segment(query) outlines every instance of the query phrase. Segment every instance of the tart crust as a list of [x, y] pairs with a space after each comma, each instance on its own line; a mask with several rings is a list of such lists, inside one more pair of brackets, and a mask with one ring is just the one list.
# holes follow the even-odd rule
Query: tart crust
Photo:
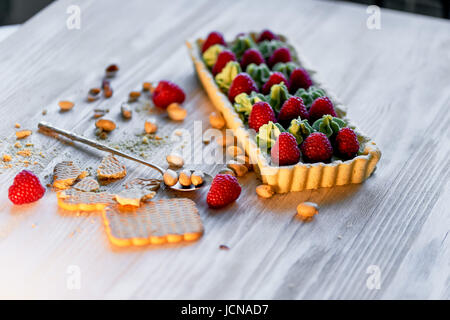
[[364, 149], [362, 154], [346, 161], [338, 160], [328, 163], [304, 163], [300, 162], [294, 165], [280, 167], [271, 165], [270, 155], [266, 155], [256, 144], [254, 130], [247, 129], [232, 105], [216, 84], [212, 74], [204, 63], [200, 54], [201, 50], [202, 38], [186, 42], [189, 52], [199, 79], [213, 104], [224, 116], [228, 128], [232, 129], [239, 142], [244, 148], [254, 166], [256, 171], [261, 177], [264, 184], [271, 185], [277, 193], [284, 193], [324, 187], [330, 187], [357, 183], [361, 183], [373, 173], [381, 156], [381, 152], [374, 141], [360, 131], [346, 116], [346, 109], [322, 82], [318, 79], [316, 71], [311, 68], [305, 59], [297, 54], [293, 54], [295, 61], [308, 71], [314, 84], [324, 90], [332, 101], [338, 116], [346, 121], [349, 127], [354, 129]]

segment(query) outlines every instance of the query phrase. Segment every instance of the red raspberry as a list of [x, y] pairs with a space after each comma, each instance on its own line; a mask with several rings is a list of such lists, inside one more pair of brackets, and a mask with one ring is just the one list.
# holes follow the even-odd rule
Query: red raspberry
[[302, 119], [308, 119], [308, 112], [305, 106], [302, 98], [295, 96], [293, 96], [284, 102], [278, 115], [278, 122], [286, 128], [288, 127], [292, 119], [295, 119], [299, 117]]
[[219, 208], [225, 206], [230, 203], [236, 200], [239, 196], [241, 192], [241, 187], [235, 177], [231, 175], [227, 174], [219, 174], [214, 177], [206, 199], [207, 203], [210, 208]]
[[241, 93], [245, 93], [249, 94], [253, 91], [259, 92], [256, 84], [252, 78], [246, 73], [239, 73], [233, 80], [228, 93], [229, 100], [233, 103], [234, 102], [234, 98]]
[[337, 153], [344, 158], [349, 159], [355, 157], [359, 150], [360, 146], [356, 134], [351, 128], [347, 127], [340, 129], [336, 137], [335, 141], [335, 145], [337, 149]]
[[156, 106], [165, 109], [172, 103], [176, 102], [177, 103], [182, 103], [185, 99], [185, 94], [183, 90], [179, 86], [174, 83], [165, 80], [161, 80], [158, 84], [153, 94], [153, 101]]
[[204, 53], [207, 49], [213, 45], [218, 44], [225, 46], [226, 46], [226, 43], [222, 34], [218, 32], [214, 31], [209, 34], [202, 47], [202, 53]]
[[337, 117], [334, 107], [331, 101], [328, 97], [319, 97], [313, 102], [309, 111], [309, 121], [311, 125], [318, 119], [322, 118], [322, 116], [328, 114], [334, 117]]
[[312, 85], [312, 81], [308, 73], [305, 69], [299, 68], [295, 68], [292, 72], [290, 76], [290, 81], [289, 92], [293, 94], [295, 94], [298, 89], [300, 88], [307, 89]]
[[331, 158], [333, 151], [331, 144], [329, 140], [326, 135], [320, 132], [314, 132], [308, 136], [300, 146], [301, 151], [306, 162], [328, 162]]
[[252, 49], [247, 49], [244, 53], [241, 60], [241, 66], [242, 70], [246, 70], [246, 68], [249, 64], [253, 63], [257, 65], [259, 65], [265, 62], [265, 61], [262, 55], [258, 50], [254, 49], [250, 48]]
[[42, 185], [37, 177], [30, 171], [26, 170], [23, 170], [19, 173], [18, 173], [14, 179], [13, 184], [9, 188], [8, 193], [8, 197], [13, 203], [17, 205], [34, 202], [42, 198], [45, 192], [45, 189]]
[[248, 121], [249, 127], [253, 129], [257, 132], [262, 125], [266, 124], [270, 121], [275, 123], [277, 122], [274, 111], [270, 105], [266, 102], [261, 101], [254, 104], [250, 113]]
[[285, 47], [282, 47], [275, 50], [272, 55], [268, 60], [268, 64], [269, 68], [272, 68], [275, 64], [279, 62], [283, 62], [283, 63], [292, 61], [291, 55], [289, 49]]
[[258, 43], [264, 41], [279, 40], [279, 37], [271, 31], [267, 29], [266, 29], [262, 31], [257, 40]]
[[279, 72], [273, 72], [270, 76], [268, 80], [263, 86], [261, 92], [266, 95], [270, 93], [270, 90], [273, 85], [278, 84], [282, 82], [284, 82], [285, 85], [288, 86], [288, 82], [285, 77], [283, 73]]
[[212, 72], [214, 76], [222, 71], [222, 70], [226, 65], [229, 61], [236, 61], [236, 57], [234, 53], [232, 51], [228, 50], [224, 50], [218, 55], [217, 60], [213, 67]]
[[298, 147], [297, 142], [294, 136], [290, 133], [286, 132], [282, 132], [279, 136], [275, 144], [271, 150], [271, 154], [272, 162], [276, 165], [282, 166], [295, 164], [299, 161], [301, 153]]

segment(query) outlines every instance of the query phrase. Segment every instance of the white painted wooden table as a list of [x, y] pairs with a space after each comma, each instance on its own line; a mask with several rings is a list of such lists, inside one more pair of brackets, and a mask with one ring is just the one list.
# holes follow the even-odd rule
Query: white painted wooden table
[[[449, 176], [450, 26], [448, 21], [385, 10], [381, 11], [381, 30], [368, 30], [366, 6], [320, 1], [288, 1], [284, 7], [277, 1], [181, 1], [171, 2], [155, 1], [60, 1], [54, 3], [22, 26], [18, 31], [0, 43], [0, 69], [1, 153], [11, 152], [16, 122], [35, 131], [29, 139], [47, 157], [31, 167], [48, 184], [54, 163], [69, 158], [77, 160], [82, 167], [96, 166], [102, 154], [93, 150], [66, 145], [36, 132], [37, 121], [45, 120], [94, 138], [92, 108], [110, 107], [109, 116], [117, 120], [119, 127], [110, 138], [112, 142], [128, 139], [141, 131], [143, 121], [151, 116], [145, 111], [136, 114], [131, 122], [125, 123], [118, 115], [119, 106], [129, 92], [146, 80], [172, 79], [187, 91], [188, 118], [181, 124], [170, 123], [162, 114], [153, 114], [161, 123], [161, 135], [168, 135], [176, 128], [192, 129], [193, 120], [205, 120], [213, 108], [196, 78], [184, 44], [186, 38], [204, 35], [213, 29], [222, 30], [229, 38], [240, 31], [270, 28], [284, 34], [316, 67], [329, 85], [348, 106], [350, 117], [381, 146], [383, 156], [374, 175], [365, 184], [281, 195], [269, 200], [258, 199], [254, 191], [258, 181], [253, 173], [242, 179], [243, 191], [239, 200], [225, 209], [214, 211], [207, 208], [204, 193], [190, 197], [197, 202], [206, 231], [200, 241], [192, 244], [127, 250], [114, 248], [108, 243], [99, 214], [77, 216], [58, 212], [54, 192], [48, 191], [44, 199], [32, 205], [13, 207], [7, 198], [7, 189], [19, 167], [0, 170], [0, 298], [149, 298], [153, 299], [244, 298], [309, 299], [450, 298]], [[105, 66], [116, 61], [121, 68], [119, 76], [113, 83], [114, 98], [90, 104], [83, 101], [87, 90], [98, 84]], [[306, 224], [294, 219], [296, 204], [306, 200], [318, 202], [322, 208], [314, 222]], [[67, 7], [74, 2], [81, 8], [81, 28], [70, 30], [66, 27]], [[367, 268], [379, 268], [381, 279], [380, 290], [369, 290]], [[154, 161], [162, 164], [166, 147], [150, 147], [144, 152]], [[58, 113], [57, 101], [71, 98], [77, 105], [68, 113]], [[76, 270], [80, 271], [81, 287], [72, 291], [67, 284]], [[131, 176], [140, 176], [151, 171], [126, 162]], [[213, 173], [219, 170], [218, 166], [204, 166]], [[219, 250], [221, 243], [230, 246], [230, 251]], [[200, 141], [194, 140], [196, 150], [202, 146]], [[165, 192], [162, 197], [181, 196]]]

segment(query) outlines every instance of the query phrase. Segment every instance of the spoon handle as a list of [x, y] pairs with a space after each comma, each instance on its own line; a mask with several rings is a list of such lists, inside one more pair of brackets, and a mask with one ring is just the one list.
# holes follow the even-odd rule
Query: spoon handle
[[38, 127], [40, 129], [62, 135], [70, 139], [90, 146], [99, 150], [109, 152], [115, 155], [137, 162], [143, 164], [156, 170], [162, 175], [164, 174], [164, 170], [160, 167], [156, 165], [122, 152], [116, 149], [107, 146], [90, 139], [84, 137], [80, 135], [68, 131], [63, 129], [57, 128], [46, 122], [41, 121], [43, 122], [39, 122]]

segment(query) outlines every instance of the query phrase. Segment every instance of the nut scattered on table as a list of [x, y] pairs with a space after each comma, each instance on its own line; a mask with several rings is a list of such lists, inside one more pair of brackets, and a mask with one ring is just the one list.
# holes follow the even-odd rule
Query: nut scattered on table
[[127, 119], [131, 119], [132, 115], [132, 111], [130, 107], [127, 103], [123, 103], [121, 106], [121, 114], [123, 118]]
[[228, 174], [234, 176], [236, 176], [236, 174], [232, 169], [228, 168], [223, 168], [225, 169], [221, 169], [219, 172], [219, 174]]
[[16, 134], [16, 138], [18, 139], [22, 139], [27, 137], [31, 135], [32, 133], [32, 131], [30, 130], [23, 130], [21, 131], [17, 131]]
[[134, 102], [138, 100], [141, 95], [142, 94], [138, 91], [133, 91], [129, 93], [129, 102]]
[[270, 198], [274, 195], [274, 191], [272, 187], [269, 185], [268, 185], [263, 184], [256, 187], [256, 191], [257, 195], [263, 198]]
[[111, 87], [110, 86], [106, 86], [103, 90], [103, 94], [105, 98], [109, 98], [112, 97], [113, 93], [113, 91]]
[[220, 146], [224, 147], [232, 145], [236, 144], [235, 143], [235, 137], [230, 135], [223, 135], [217, 138], [216, 139], [216, 143]]
[[182, 107], [177, 103], [172, 103], [168, 106], [167, 110], [169, 118], [176, 121], [181, 121], [185, 119], [187, 115], [187, 110]]
[[142, 85], [142, 89], [144, 92], [148, 92], [153, 93], [154, 89], [153, 85], [149, 82], [144, 82]]
[[88, 93], [87, 100], [90, 102], [92, 102], [96, 100], [100, 97], [101, 89], [99, 88], [91, 88]]
[[110, 132], [114, 130], [116, 128], [116, 124], [111, 120], [105, 119], [98, 119], [95, 124], [97, 128], [98, 128], [106, 132]]
[[235, 157], [236, 157], [243, 154], [243, 150], [240, 147], [231, 145], [227, 148], [227, 152], [230, 156]]
[[158, 126], [154, 123], [150, 121], [145, 121], [145, 123], [144, 128], [146, 133], [149, 134], [155, 133], [158, 129]]
[[212, 112], [209, 117], [209, 121], [212, 127], [218, 129], [222, 129], [225, 125], [226, 124], [225, 120], [222, 115], [215, 112]]
[[250, 160], [249, 157], [243, 154], [236, 156], [235, 160], [240, 163], [243, 164], [247, 167], [248, 171], [252, 171], [253, 170], [253, 166], [254, 165], [250, 164]]
[[227, 167], [231, 169], [235, 172], [236, 176], [241, 177], [247, 174], [248, 170], [246, 166], [234, 160], [230, 160], [227, 165]]
[[107, 79], [103, 79], [102, 82], [101, 87], [104, 91], [105, 88], [111, 87], [110, 81]]
[[313, 219], [314, 215], [318, 214], [318, 210], [319, 208], [317, 204], [312, 202], [301, 202], [297, 207], [297, 216], [303, 221], [310, 221]]
[[164, 172], [163, 178], [164, 182], [167, 186], [171, 186], [175, 185], [178, 181], [178, 175], [174, 170], [168, 169]]
[[184, 164], [184, 158], [177, 154], [170, 154], [166, 156], [166, 160], [170, 166], [175, 167], [182, 167]]
[[204, 181], [204, 173], [202, 171], [196, 170], [191, 176], [191, 181], [194, 186], [197, 186], [201, 185]]
[[20, 128], [21, 126], [19, 123], [15, 123], [15, 128]]
[[8, 154], [4, 154], [2, 158], [3, 161], [6, 162], [10, 162], [12, 159], [11, 155]]
[[99, 118], [104, 116], [105, 114], [109, 112], [109, 110], [107, 109], [94, 109], [94, 113], [93, 117], [95, 118]]
[[60, 108], [62, 111], [66, 111], [70, 110], [74, 107], [74, 103], [70, 101], [62, 101], [58, 102], [58, 104]]
[[108, 66], [105, 71], [106, 76], [109, 78], [115, 77], [118, 71], [119, 71], [119, 67], [115, 64], [112, 64]]
[[191, 171], [189, 170], [184, 170], [180, 172], [179, 179], [178, 179], [181, 185], [184, 186], [188, 187], [189, 186], [192, 184], [191, 177]]

